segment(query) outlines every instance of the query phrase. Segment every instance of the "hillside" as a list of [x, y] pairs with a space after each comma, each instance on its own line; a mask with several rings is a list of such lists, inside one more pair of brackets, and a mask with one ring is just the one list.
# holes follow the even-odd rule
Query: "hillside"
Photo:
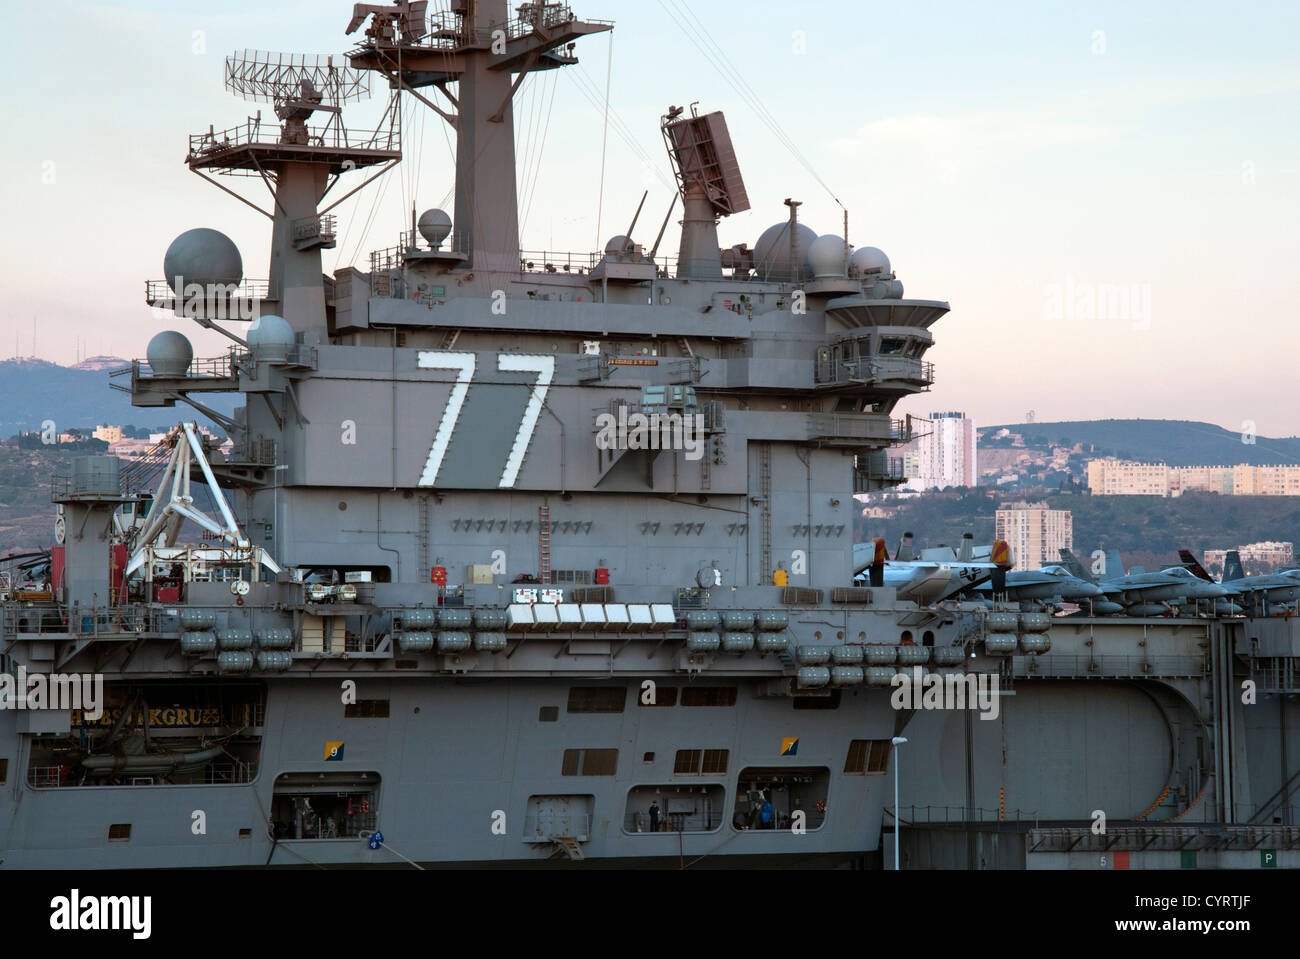
[[0, 446], [0, 556], [37, 549], [46, 549], [53, 543], [55, 508], [50, 499], [50, 478], [52, 474], [70, 469], [70, 454], [56, 449], [23, 450], [6, 444]]
[[1253, 496], [1226, 496], [1191, 492], [1177, 498], [1046, 493], [1028, 494], [981, 489], [927, 494], [910, 499], [890, 501], [888, 505], [899, 505], [898, 513], [890, 518], [860, 518], [855, 529], [859, 541], [884, 535], [892, 551], [903, 531], [912, 531], [922, 546], [959, 543], [962, 533], [970, 530], [978, 543], [990, 543], [994, 534], [994, 512], [1001, 506], [1024, 501], [1045, 502], [1052, 508], [1071, 510], [1075, 552], [1085, 556], [1097, 549], [1120, 549], [1128, 565], [1156, 566], [1158, 560], [1176, 562], [1178, 548], [1190, 548], [1199, 555], [1205, 548], [1229, 548], [1260, 541], [1289, 541], [1300, 545], [1300, 498]]
[[1203, 422], [1169, 420], [1118, 419], [1110, 420], [1023, 423], [981, 427], [981, 446], [990, 449], [999, 444], [990, 438], [1003, 428], [1023, 436], [1026, 447], [1039, 450], [1082, 443], [1084, 458], [1108, 455], [1146, 462], [1164, 462], [1173, 466], [1300, 463], [1300, 437], [1272, 438], [1256, 436], [1253, 444], [1243, 442], [1241, 433]]
[[[175, 408], [140, 408], [131, 406], [129, 394], [110, 388], [109, 373], [101, 369], [75, 369], [36, 359], [0, 361], [0, 395], [5, 399], [0, 411], [0, 439], [24, 430], [39, 430], [44, 420], [52, 420], [59, 431], [105, 423], [120, 425], [127, 423], [161, 429], [172, 426], [183, 418], [196, 418], [206, 425], [207, 419], [183, 404]], [[219, 412], [229, 415], [235, 406], [234, 394], [208, 394], [201, 400]], [[129, 386], [129, 377], [117, 381]]]

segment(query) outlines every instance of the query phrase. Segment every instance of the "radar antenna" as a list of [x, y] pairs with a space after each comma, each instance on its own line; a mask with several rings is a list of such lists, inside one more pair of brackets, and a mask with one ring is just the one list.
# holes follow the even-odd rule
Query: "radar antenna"
[[234, 94], [250, 101], [273, 103], [278, 115], [282, 105], [304, 100], [311, 102], [315, 108], [335, 111], [344, 104], [368, 99], [371, 95], [368, 73], [343, 65], [335, 65], [333, 55], [314, 55], [245, 50], [227, 57], [225, 61], [225, 87]]

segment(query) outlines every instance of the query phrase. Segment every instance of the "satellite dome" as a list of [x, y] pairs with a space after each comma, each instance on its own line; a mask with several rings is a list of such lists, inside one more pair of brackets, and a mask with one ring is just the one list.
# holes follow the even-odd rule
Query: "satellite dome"
[[193, 349], [189, 339], [180, 332], [167, 330], [156, 334], [149, 342], [146, 349], [147, 361], [153, 373], [159, 376], [184, 376], [193, 358]]
[[[753, 261], [758, 278], [782, 281], [792, 279], [790, 250], [791, 240], [788, 221], [773, 225], [763, 232], [755, 244]], [[798, 223], [794, 240], [799, 271], [807, 272], [806, 258], [808, 250], [817, 237], [813, 229]]]
[[890, 270], [890, 261], [884, 252], [877, 248], [868, 246], [859, 248], [851, 256], [851, 271], [860, 276], [880, 274], [888, 274]]
[[248, 330], [246, 340], [256, 359], [261, 360], [282, 361], [286, 359], [289, 351], [294, 345], [296, 340], [294, 331], [288, 322], [280, 316], [267, 314], [254, 319]]
[[633, 252], [634, 246], [633, 242], [629, 237], [622, 235], [616, 235], [609, 240], [606, 244], [604, 250], [605, 254], [618, 255], [623, 255]]
[[445, 241], [452, 231], [452, 220], [446, 212], [436, 208], [425, 211], [419, 218], [417, 226], [421, 235], [435, 250]]
[[808, 264], [815, 278], [845, 277], [845, 254], [846, 248], [843, 238], [829, 234], [816, 238], [808, 248], [807, 258]]
[[164, 275], [173, 292], [183, 296], [183, 289], [177, 289], [178, 282], [186, 286], [197, 284], [205, 289], [216, 284], [235, 286], [243, 279], [242, 258], [234, 242], [221, 232], [206, 228], [198, 228], [187, 231], [176, 238], [167, 249], [164, 259]]

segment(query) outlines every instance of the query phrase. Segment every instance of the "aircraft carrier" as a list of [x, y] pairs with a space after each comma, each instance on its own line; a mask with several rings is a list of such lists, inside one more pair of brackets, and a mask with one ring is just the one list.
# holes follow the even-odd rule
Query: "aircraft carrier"
[[[1100, 580], [1090, 595], [1136, 615], [1050, 616], [1057, 593], [1017, 582], [1003, 543], [980, 555], [968, 542], [948, 560], [854, 545], [855, 494], [889, 489], [904, 478], [890, 448], [913, 434], [894, 407], [935, 380], [925, 356], [947, 302], [908, 297], [882, 250], [852, 243], [848, 219], [821, 235], [800, 221], [798, 200], [757, 199], [774, 223], [753, 244], [720, 245], [722, 221], [752, 206], [722, 112], [672, 106], [657, 120], [678, 186], [649, 249], [633, 224], [598, 253], [574, 255], [520, 249], [513, 106], [528, 76], [575, 65], [578, 41], [613, 28], [556, 3], [457, 0], [355, 6], [343, 57], [243, 52], [226, 60], [226, 88], [269, 109], [224, 130], [195, 117], [185, 163], [272, 221], [268, 276], [249, 280], [237, 247], [219, 231], [195, 225], [166, 249], [163, 279], [145, 282], [148, 303], [231, 339], [225, 355], [198, 359], [183, 332], [165, 329], [115, 382], [140, 407], [194, 410], [144, 462], [85, 456], [52, 485], [56, 532], [46, 575], [14, 562], [0, 576], [0, 676], [101, 679], [102, 703], [0, 709], [0, 868], [397, 866], [893, 866], [975, 868], [1218, 866], [1297, 863], [1297, 632], [1292, 618], [1199, 603], [1189, 586], [1147, 602], [1136, 583]], [[455, 133], [455, 210], [413, 212], [394, 246], [371, 253], [368, 268], [322, 273], [322, 251], [338, 245], [334, 207], [402, 161], [402, 98], [415, 100]], [[896, 675], [971, 678], [997, 690], [997, 714], [894, 703]], [[344, 116], [376, 84], [389, 101], [376, 129], [351, 129]], [[675, 258], [659, 251], [679, 201], [681, 238]], [[260, 179], [270, 188], [255, 201], [226, 185]], [[217, 392], [242, 396], [231, 417], [210, 405]]]

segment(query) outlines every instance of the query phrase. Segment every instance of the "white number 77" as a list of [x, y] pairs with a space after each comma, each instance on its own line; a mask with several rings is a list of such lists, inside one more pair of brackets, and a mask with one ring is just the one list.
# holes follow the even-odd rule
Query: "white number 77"
[[[438, 427], [418, 485], [431, 487], [435, 482], [464, 404], [476, 367], [475, 354], [466, 352], [424, 351], [418, 354], [418, 366], [423, 369], [453, 369], [457, 375]], [[521, 354], [498, 354], [498, 370], [504, 372], [534, 372], [538, 374], [497, 486], [507, 489], [515, 484], [554, 374], [555, 360], [554, 356]]]

